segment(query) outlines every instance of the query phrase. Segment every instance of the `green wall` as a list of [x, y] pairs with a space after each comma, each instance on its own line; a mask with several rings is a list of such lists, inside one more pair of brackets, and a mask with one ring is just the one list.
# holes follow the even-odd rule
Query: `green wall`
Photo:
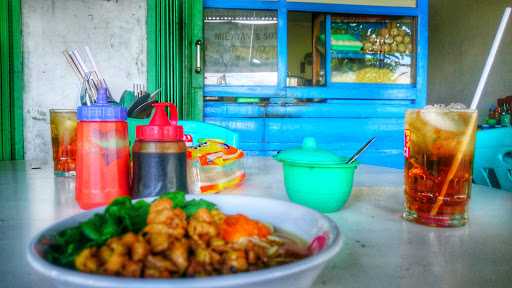
[[[469, 105], [471, 101], [500, 20], [505, 7], [512, 4], [510, 1], [500, 0], [431, 0], [430, 5], [429, 50], [429, 103], [440, 103], [459, 102]], [[479, 105], [480, 119], [485, 117], [491, 104], [495, 104], [497, 98], [512, 95], [512, 21], [509, 21], [502, 43], [498, 52], [495, 64], [489, 77], [487, 85]]]
[[12, 0], [8, 1], [0, 1], [0, 160], [18, 160], [23, 159], [23, 98], [22, 94], [23, 86], [23, 80], [21, 24], [21, 11], [20, 0]]

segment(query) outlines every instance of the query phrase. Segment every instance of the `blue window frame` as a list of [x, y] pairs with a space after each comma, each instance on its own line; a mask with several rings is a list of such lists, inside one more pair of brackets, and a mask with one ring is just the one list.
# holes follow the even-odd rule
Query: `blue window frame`
[[[205, 100], [204, 113], [206, 122], [217, 124], [236, 131], [240, 136], [240, 148], [252, 155], [269, 155], [285, 149], [299, 146], [304, 136], [314, 136], [322, 148], [346, 156], [351, 154], [370, 137], [377, 136], [377, 141], [358, 159], [363, 163], [380, 165], [398, 168], [403, 167], [403, 125], [404, 113], [406, 109], [424, 106], [426, 102], [427, 86], [428, 20], [428, 0], [416, 0], [417, 7], [393, 7], [289, 2], [285, 0], [204, 0], [204, 8], [229, 9], [272, 10], [277, 12], [277, 84], [273, 86], [233, 86], [205, 85], [204, 92]], [[416, 61], [412, 62], [415, 67], [411, 84], [353, 83], [333, 82], [331, 78], [331, 53], [324, 53], [325, 85], [287, 87], [288, 67], [288, 16], [291, 24], [293, 15], [288, 12], [318, 13], [325, 15], [325, 39], [331, 39], [331, 22], [345, 15], [352, 14], [357, 16], [372, 15], [379, 19], [383, 16], [404, 17], [414, 17], [416, 29], [415, 39]], [[331, 41], [325, 41], [325, 51], [331, 51]], [[297, 67], [295, 63], [289, 67], [292, 74]]]
[[[303, 98], [367, 99], [384, 100], [408, 100], [412, 106], [424, 106], [426, 101], [427, 86], [428, 20], [428, 0], [417, 0], [417, 7], [391, 7], [337, 4], [327, 4], [288, 2], [284, 0], [232, 0], [228, 1], [204, 0], [204, 8], [239, 9], [266, 10], [276, 10], [278, 15], [277, 34], [278, 79], [276, 86], [227, 86], [205, 85], [204, 96], [218, 97]], [[326, 86], [296, 87], [287, 87], [286, 82], [288, 74], [287, 23], [288, 11], [326, 12], [326, 39], [330, 39], [331, 25], [331, 14], [341, 13], [346, 14], [399, 16], [411, 16], [416, 18], [416, 68], [415, 78], [412, 84], [332, 83], [331, 78], [331, 58], [330, 53], [326, 53], [325, 62]], [[326, 41], [326, 51], [330, 51], [330, 41]]]

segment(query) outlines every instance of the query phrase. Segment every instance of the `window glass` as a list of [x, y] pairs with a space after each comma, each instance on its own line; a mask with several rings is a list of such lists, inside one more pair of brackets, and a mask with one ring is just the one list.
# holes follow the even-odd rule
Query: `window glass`
[[316, 86], [325, 84], [325, 16], [322, 14], [306, 12], [289, 12], [288, 15], [288, 71], [287, 86]]
[[222, 9], [205, 9], [204, 16], [205, 62], [205, 85], [229, 86], [244, 85], [277, 85], [277, 15], [276, 11]]
[[415, 75], [415, 61], [416, 57], [415, 44], [415, 35], [414, 31], [415, 17], [404, 17], [336, 15], [331, 17], [331, 82], [352, 83], [376, 83], [399, 84], [409, 84], [414, 83]]

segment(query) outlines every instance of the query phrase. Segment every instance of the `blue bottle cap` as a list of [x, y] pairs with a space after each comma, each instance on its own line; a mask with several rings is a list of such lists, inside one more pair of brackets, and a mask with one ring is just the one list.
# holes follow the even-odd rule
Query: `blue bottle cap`
[[102, 87], [98, 89], [96, 101], [97, 102], [89, 106], [79, 106], [77, 110], [77, 120], [82, 121], [125, 121], [127, 118], [127, 110], [123, 107], [119, 105], [108, 102], [108, 91], [106, 87]]

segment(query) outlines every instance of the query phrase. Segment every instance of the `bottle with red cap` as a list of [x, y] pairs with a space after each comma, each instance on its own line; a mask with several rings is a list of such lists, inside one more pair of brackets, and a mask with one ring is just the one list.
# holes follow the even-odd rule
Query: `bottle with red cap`
[[[162, 193], [180, 191], [187, 192], [186, 157], [186, 146], [183, 140], [183, 127], [177, 124], [178, 117], [176, 107], [170, 103], [154, 103], [155, 111], [153, 117], [148, 125], [141, 125], [136, 127], [136, 140], [134, 144], [132, 152], [133, 162], [133, 178], [131, 194], [133, 198], [138, 198], [158, 196]], [[170, 111], [170, 117], [168, 117], [165, 109], [167, 106]]]
[[96, 103], [89, 106], [79, 106], [77, 110], [77, 145], [76, 188], [75, 198], [82, 209], [89, 209], [109, 204], [116, 197], [129, 195], [129, 152], [127, 122], [127, 110], [121, 106], [108, 101], [108, 92], [106, 88], [99, 88]]

